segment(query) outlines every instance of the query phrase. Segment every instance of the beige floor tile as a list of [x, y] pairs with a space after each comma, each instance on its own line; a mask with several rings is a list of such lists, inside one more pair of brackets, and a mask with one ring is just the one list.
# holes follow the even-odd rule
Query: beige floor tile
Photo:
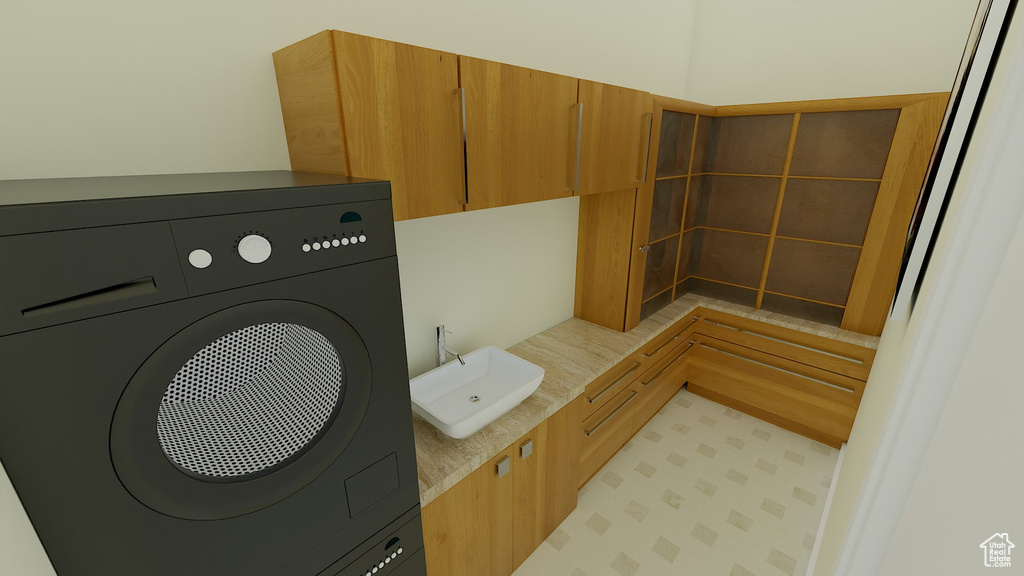
[[517, 571], [514, 576], [770, 576], [804, 574], [839, 454], [837, 450], [682, 390], [670, 402], [579, 493], [578, 507]]

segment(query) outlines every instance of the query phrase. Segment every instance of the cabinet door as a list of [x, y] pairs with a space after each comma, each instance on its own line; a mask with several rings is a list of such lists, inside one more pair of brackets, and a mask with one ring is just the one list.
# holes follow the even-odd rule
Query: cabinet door
[[465, 198], [460, 96], [458, 88], [458, 60], [454, 54], [338, 31], [333, 31], [346, 144], [352, 176], [391, 180], [395, 220], [431, 216], [462, 211]]
[[470, 209], [481, 209], [572, 196], [576, 173], [576, 157], [574, 148], [578, 127], [574, 121], [578, 79], [459, 55], [460, 83], [464, 90], [466, 118], [466, 151]]
[[651, 99], [649, 93], [580, 79], [578, 101], [582, 108], [581, 162], [578, 195], [627, 190], [635, 188], [647, 179], [646, 162], [650, 147], [651, 113]]
[[513, 508], [514, 476], [512, 469], [517, 457], [509, 447], [422, 509], [422, 518], [428, 574], [432, 576], [479, 576], [483, 574], [495, 576], [507, 576], [513, 572], [512, 544], [514, 512]]
[[579, 400], [566, 406], [518, 441], [512, 446], [516, 467], [514, 508], [516, 512], [514, 546], [513, 544], [514, 567], [521, 565], [575, 508], [577, 502], [580, 447], [579, 424]]

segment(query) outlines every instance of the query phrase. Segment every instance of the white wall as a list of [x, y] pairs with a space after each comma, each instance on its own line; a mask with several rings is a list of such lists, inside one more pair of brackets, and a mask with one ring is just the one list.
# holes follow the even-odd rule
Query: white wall
[[[1024, 301], [1024, 218], [1022, 214], [960, 369], [889, 547], [880, 575], [897, 576], [912, 574], [964, 576], [987, 573], [979, 545], [996, 532], [1007, 532], [1016, 546], [1024, 546], [1024, 498], [1019, 487], [1024, 486], [1024, 418], [1020, 418], [1024, 400]], [[1024, 573], [1024, 554], [1011, 554], [1017, 564], [1017, 574]]]
[[717, 105], [945, 91], [950, 90], [978, 0], [703, 0], [699, 3], [687, 99]]
[[[635, 2], [551, 0], [521, 2], [349, 0], [177, 0], [169, 3], [128, 0], [69, 1], [1, 0], [0, 5], [0, 179], [187, 172], [286, 169], [289, 163], [270, 53], [323, 29], [334, 28], [681, 97], [686, 94], [695, 0]], [[414, 375], [432, 366], [433, 325], [444, 322], [455, 332], [449, 343], [461, 351], [487, 344], [509, 346], [572, 316], [578, 201], [571, 199], [398, 223], [397, 230], [410, 367]], [[51, 573], [5, 474], [0, 474], [0, 574], [27, 576]]]

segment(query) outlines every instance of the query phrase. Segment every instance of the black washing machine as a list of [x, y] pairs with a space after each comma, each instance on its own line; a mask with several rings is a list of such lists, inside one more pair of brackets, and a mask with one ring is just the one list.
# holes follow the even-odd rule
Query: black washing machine
[[400, 292], [389, 184], [283, 171], [0, 182], [0, 458], [56, 571], [62, 576], [165, 575], [425, 575]]

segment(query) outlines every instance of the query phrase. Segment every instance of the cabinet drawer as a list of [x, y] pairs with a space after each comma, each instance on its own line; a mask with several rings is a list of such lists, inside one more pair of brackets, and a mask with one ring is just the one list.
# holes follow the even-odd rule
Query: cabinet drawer
[[790, 360], [709, 337], [701, 337], [690, 364], [688, 378], [690, 391], [835, 447], [847, 440], [863, 391], [864, 382]]
[[637, 389], [639, 384], [635, 382], [627, 388], [621, 391], [611, 400], [589, 417], [583, 420], [581, 434], [583, 435], [580, 462], [579, 486], [583, 485], [632, 437], [635, 402], [639, 394]]
[[702, 317], [694, 313], [687, 316], [655, 337], [641, 348], [642, 358], [652, 364], [657, 363], [675, 351], [678, 345], [685, 343], [693, 333]]
[[637, 386], [639, 394], [636, 404], [634, 422], [634, 433], [644, 426], [682, 387], [687, 380], [689, 357], [694, 348], [699, 344], [694, 340], [686, 340], [678, 343], [665, 355], [662, 360], [646, 371], [639, 379]]
[[587, 418], [599, 410], [634, 382], [635, 382], [642, 372], [646, 362], [640, 350], [638, 350], [590, 383], [585, 390], [583, 396], [583, 419]]
[[859, 346], [723, 313], [706, 310], [695, 328], [698, 333], [835, 373], [863, 381], [867, 379], [875, 353], [873, 350]]

